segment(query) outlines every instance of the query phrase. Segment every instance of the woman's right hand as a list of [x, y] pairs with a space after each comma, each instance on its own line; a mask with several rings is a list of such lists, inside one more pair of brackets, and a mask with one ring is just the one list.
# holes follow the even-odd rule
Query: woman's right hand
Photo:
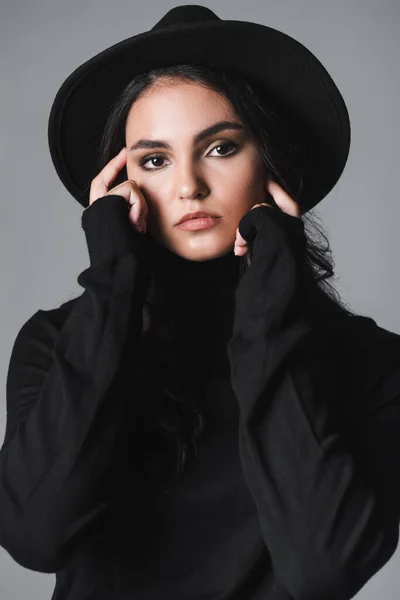
[[127, 151], [125, 146], [118, 155], [111, 159], [95, 178], [91, 182], [89, 201], [89, 206], [99, 198], [108, 195], [119, 195], [125, 198], [130, 206], [129, 219], [137, 230], [142, 233], [147, 232], [148, 205], [143, 195], [135, 181], [129, 179], [109, 190], [109, 186], [115, 180], [120, 170], [126, 165]]

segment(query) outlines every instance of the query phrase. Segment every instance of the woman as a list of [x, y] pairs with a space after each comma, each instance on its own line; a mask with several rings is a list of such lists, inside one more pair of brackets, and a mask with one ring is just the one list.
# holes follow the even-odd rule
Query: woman
[[[254, 24], [221, 21], [207, 8], [185, 5], [171, 10], [149, 33], [129, 39], [86, 63], [64, 83], [55, 100], [49, 124], [51, 157], [63, 182], [85, 209], [82, 216], [91, 265], [77, 277], [85, 292], [52, 311], [39, 310], [22, 327], [14, 343], [7, 379], [7, 430], [0, 456], [0, 544], [24, 567], [57, 575], [53, 599], [108, 598], [201, 598], [341, 599], [353, 597], [392, 556], [398, 544], [400, 387], [399, 336], [379, 327], [373, 319], [352, 314], [325, 280], [334, 273], [325, 252], [305, 232], [303, 214], [321, 200], [338, 179], [347, 157], [346, 114], [333, 81], [327, 88], [341, 111], [309, 109], [321, 90], [303, 74], [294, 89], [297, 111], [286, 113], [284, 98], [276, 108], [272, 94], [293, 79], [291, 55], [281, 51], [286, 35]], [[261, 45], [273, 41], [281, 80], [273, 79], [273, 62], [258, 82], [250, 78], [251, 66], [237, 57], [235, 69], [228, 66], [232, 55], [222, 42], [235, 31], [237, 43], [247, 35], [249, 56]], [[142, 57], [151, 40], [152, 56], [128, 73], [131, 56]], [[205, 210], [211, 217], [181, 223], [186, 214]], [[300, 135], [302, 120], [313, 114], [310, 136]], [[203, 64], [195, 63], [199, 38], [211, 42], [202, 46]], [[220, 66], [211, 60], [220, 39]], [[326, 138], [315, 132], [324, 121]], [[261, 79], [272, 87], [266, 96]], [[93, 155], [99, 150], [96, 175]]]

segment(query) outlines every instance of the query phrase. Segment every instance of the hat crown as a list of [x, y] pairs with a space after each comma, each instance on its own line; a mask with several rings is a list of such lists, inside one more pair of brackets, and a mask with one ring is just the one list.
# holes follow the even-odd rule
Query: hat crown
[[181, 24], [221, 20], [212, 10], [206, 7], [198, 5], [181, 5], [173, 8], [167, 12], [161, 20], [156, 23], [152, 30], [157, 30]]

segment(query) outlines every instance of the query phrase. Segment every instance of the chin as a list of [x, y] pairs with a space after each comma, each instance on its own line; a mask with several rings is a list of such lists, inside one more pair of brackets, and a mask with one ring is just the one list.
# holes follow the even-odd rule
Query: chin
[[195, 262], [201, 262], [214, 259], [225, 255], [231, 253], [233, 254], [233, 249], [234, 245], [230, 243], [229, 247], [222, 248], [216, 249], [212, 249], [205, 247], [197, 249], [191, 249], [179, 250], [172, 248], [170, 249], [184, 258], [191, 260]]
[[214, 259], [231, 253], [233, 254], [234, 248], [234, 238], [225, 244], [217, 243], [214, 238], [214, 243], [197, 244], [197, 247], [182, 243], [182, 240], [168, 239], [156, 234], [153, 232], [152, 238], [158, 243], [176, 254], [188, 260], [196, 262], [201, 262]]

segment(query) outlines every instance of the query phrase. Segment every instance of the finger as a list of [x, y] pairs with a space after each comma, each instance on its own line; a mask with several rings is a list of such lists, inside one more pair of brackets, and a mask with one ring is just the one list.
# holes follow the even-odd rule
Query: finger
[[240, 256], [244, 256], [248, 251], [248, 247], [240, 247], [236, 245], [235, 244], [234, 251], [235, 255]]
[[299, 205], [292, 199], [290, 195], [286, 193], [283, 189], [278, 183], [271, 179], [268, 181], [267, 188], [271, 194], [276, 203], [283, 211], [292, 216], [298, 217], [301, 215], [301, 211]]
[[126, 147], [125, 147], [112, 159], [111, 159], [98, 175], [92, 180], [91, 198], [96, 199], [107, 194], [110, 185], [115, 179], [126, 162]]
[[[129, 179], [127, 179], [116, 186], [109, 189], [107, 193], [110, 195], [114, 195], [115, 194], [124, 196], [127, 201], [131, 206], [139, 201], [139, 200], [145, 204], [145, 199], [136, 181]], [[147, 205], [145, 207], [147, 210]]]
[[127, 201], [129, 208], [129, 218], [133, 224], [137, 225], [140, 229], [145, 227], [147, 223], [148, 213], [148, 206], [145, 198], [137, 183], [133, 180], [128, 179], [110, 190], [107, 195], [120, 195]]
[[267, 203], [258, 203], [260, 204], [256, 204], [250, 209], [252, 210], [257, 207], [263, 205], [268, 206], [272, 208], [272, 205]]
[[247, 246], [248, 244], [248, 243], [241, 235], [239, 231], [239, 228], [237, 228], [236, 231], [236, 237], [235, 244], [239, 246]]
[[100, 173], [100, 178], [102, 182], [106, 185], [108, 190], [111, 183], [113, 182], [126, 161], [126, 148], [124, 147], [105, 167]]

